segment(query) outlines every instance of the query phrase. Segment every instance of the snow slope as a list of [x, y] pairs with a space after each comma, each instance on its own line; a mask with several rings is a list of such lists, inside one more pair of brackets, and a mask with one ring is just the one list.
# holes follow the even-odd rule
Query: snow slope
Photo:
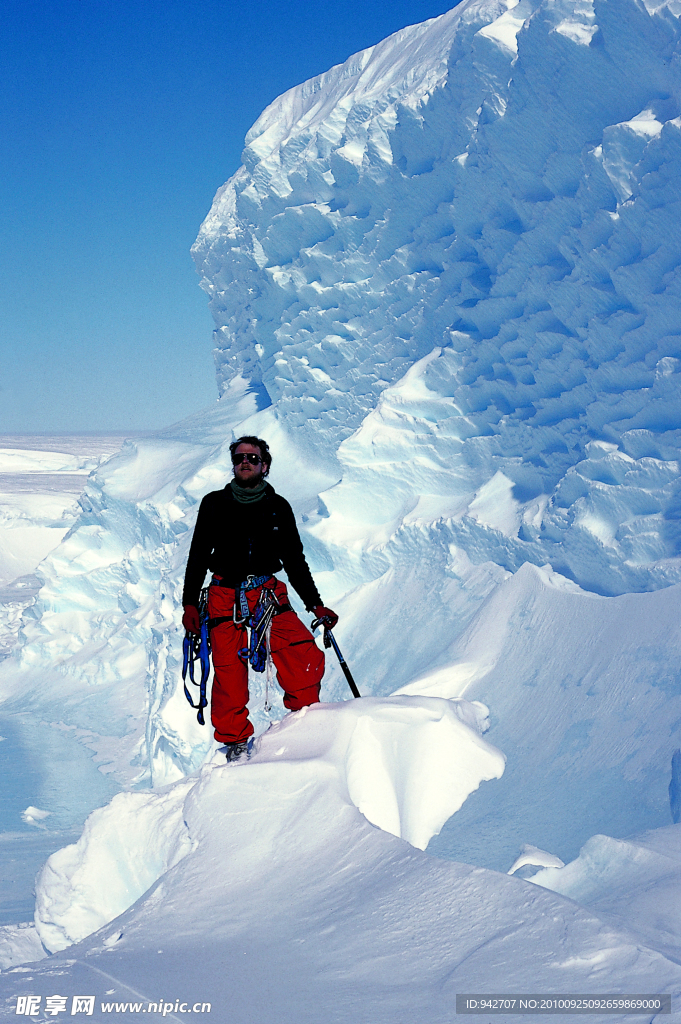
[[[207, 1001], [220, 1019], [246, 1016], [263, 1022], [338, 1021], [412, 1022], [417, 1017], [438, 1024], [453, 1019], [457, 991], [678, 991], [681, 981], [679, 965], [639, 943], [634, 936], [538, 886], [483, 869], [435, 860], [384, 829], [373, 827], [357, 809], [380, 789], [367, 736], [373, 735], [394, 781], [402, 776], [401, 824], [424, 835], [435, 826], [431, 800], [442, 800], [441, 773], [448, 763], [455, 781], [461, 758], [480, 776], [498, 771], [499, 757], [442, 699], [395, 698], [312, 707], [268, 731], [251, 763], [226, 766], [219, 754], [198, 772], [159, 795], [138, 800], [135, 826], [120, 808], [132, 795], [121, 795], [96, 816], [79, 846], [52, 858], [40, 883], [38, 919], [42, 937], [63, 945], [63, 937], [41, 921], [43, 894], [58, 891], [53, 876], [69, 862], [71, 874], [60, 881], [76, 887], [66, 912], [73, 926], [81, 912], [88, 847], [118, 827], [116, 843], [128, 845], [127, 856], [118, 856], [113, 878], [107, 860], [89, 858], [111, 885], [97, 888], [99, 908], [121, 880], [182, 847], [183, 856], [128, 910], [93, 935], [49, 959], [0, 978], [8, 1018], [20, 994], [96, 993], [94, 1020], [109, 1019], [102, 1002], [135, 1002], [143, 1013], [151, 1002], [167, 1006], [172, 1020], [183, 1019], [174, 1006]], [[174, 824], [158, 829], [158, 801], [174, 807]], [[410, 745], [398, 744], [396, 727], [413, 729]], [[450, 811], [467, 792], [456, 781]], [[436, 756], [432, 744], [440, 729], [445, 731]], [[152, 856], [139, 856], [146, 840]], [[469, 722], [471, 708], [458, 705]], [[458, 742], [445, 737], [453, 726]]]
[[38, 581], [31, 575], [38, 565], [62, 540], [77, 518], [77, 497], [82, 493], [88, 474], [122, 446], [123, 439], [115, 436], [62, 437], [58, 438], [0, 435], [0, 652], [9, 651], [14, 643], [20, 612], [37, 590]]
[[[481, 738], [487, 709], [480, 705], [429, 698], [402, 697], [351, 701], [338, 705], [318, 704], [294, 714], [267, 732], [247, 767], [266, 762], [270, 765], [261, 784], [267, 789], [280, 764], [305, 761], [312, 775], [339, 777], [334, 787], [373, 824], [421, 849], [481, 782], [502, 775], [505, 758]], [[36, 922], [41, 940], [49, 950], [59, 950], [93, 932], [126, 909], [175, 863], [189, 854], [197, 843], [186, 831], [184, 804], [198, 778], [180, 781], [164, 793], [128, 793], [117, 796], [109, 806], [92, 814], [80, 842], [51, 856], [37, 884]], [[218, 751], [212, 766], [225, 766], [224, 755]], [[236, 780], [246, 785], [251, 777], [240, 774]], [[295, 790], [290, 796], [293, 811], [297, 798]]]
[[[43, 737], [59, 737], [66, 766], [85, 745], [100, 773], [80, 775], [77, 807], [48, 799], [56, 758], [46, 758], [32, 806], [49, 813], [44, 829], [69, 826], [106, 800], [99, 779], [128, 790], [111, 805], [150, 822], [138, 875], [128, 872], [134, 834], [113, 835], [111, 808], [90, 819], [80, 848], [58, 854], [40, 884], [40, 933], [82, 941], [24, 976], [47, 992], [55, 976], [87, 992], [88, 964], [145, 996], [186, 976], [182, 951], [202, 950], [201, 989], [224, 999], [223, 964], [244, 963], [252, 987], [229, 994], [230, 1007], [256, 1006], [263, 1019], [327, 1019], [332, 1004], [343, 1019], [369, 1005], [372, 1019], [451, 1018], [453, 991], [497, 988], [501, 961], [512, 988], [678, 989], [678, 950], [667, 926], [625, 924], [627, 865], [642, 843], [631, 834], [667, 835], [672, 756], [681, 745], [679, 674], [679, 323], [681, 96], [677, 5], [648, 8], [636, 0], [467, 0], [445, 16], [405, 30], [276, 100], [248, 134], [242, 169], [219, 191], [193, 250], [216, 322], [217, 406], [154, 436], [135, 440], [89, 477], [75, 524], [35, 572], [41, 589], [21, 621], [17, 649], [0, 664], [3, 714]], [[477, 701], [490, 709], [489, 741], [508, 758], [505, 773], [450, 804], [440, 761], [427, 770], [441, 810], [415, 840], [428, 854], [405, 847], [397, 793], [423, 766], [380, 754], [386, 785], [365, 805], [351, 797], [347, 769], [306, 748], [282, 770], [269, 746], [284, 708], [266, 713], [260, 679], [252, 687], [252, 715], [263, 740], [262, 761], [219, 771], [210, 737], [189, 714], [179, 683], [181, 581], [198, 501], [230, 478], [229, 440], [248, 431], [267, 437], [274, 454], [272, 481], [293, 503], [319, 590], [341, 616], [337, 635], [362, 691], [388, 713], [395, 698]], [[590, 840], [612, 868], [588, 912], [565, 900], [572, 877], [579, 893]], [[539, 865], [569, 861], [552, 894], [506, 872], [530, 846]], [[677, 876], [645, 856], [640, 881], [676, 900]], [[349, 696], [338, 666], [330, 662], [321, 695], [328, 706]], [[96, 894], [102, 863], [114, 852], [110, 901]], [[633, 843], [634, 854], [618, 857], [596, 835]], [[334, 722], [362, 712], [358, 702], [328, 711]], [[12, 1011], [17, 977], [0, 979]], [[97, 937], [82, 935], [123, 910]], [[384, 741], [400, 751], [397, 726]], [[432, 853], [476, 867], [436, 861]]]
[[681, 948], [681, 930], [678, 912], [680, 891], [681, 829], [677, 824], [632, 837], [625, 841], [598, 834], [587, 842], [576, 859], [564, 868], [547, 867], [532, 875], [533, 882], [577, 901], [617, 927], [624, 926], [636, 931], [642, 942], [659, 950], [677, 962]]
[[499, 586], [441, 667], [398, 691], [481, 700], [491, 708], [491, 736], [509, 758], [505, 777], [488, 792], [477, 793], [433, 843], [430, 850], [499, 869], [509, 868], [522, 844], [529, 843], [567, 860], [577, 856], [580, 847], [598, 830], [619, 837], [670, 823], [669, 788], [672, 757], [680, 742], [681, 696], [679, 688], [681, 588], [676, 586], [652, 593], [606, 598], [587, 593], [553, 572], [527, 564]]

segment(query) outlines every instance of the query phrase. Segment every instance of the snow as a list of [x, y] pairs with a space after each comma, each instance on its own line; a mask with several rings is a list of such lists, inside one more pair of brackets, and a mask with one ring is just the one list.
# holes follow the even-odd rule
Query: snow
[[526, 18], [530, 12], [530, 8], [518, 0], [507, 4], [508, 9], [502, 14], [489, 24], [484, 26], [479, 30], [478, 35], [492, 40], [515, 55], [518, 53], [517, 34], [523, 26]]
[[[673, 752], [677, 748], [681, 697], [678, 680], [681, 587], [608, 599], [585, 592], [552, 571], [527, 564], [497, 587], [461, 637], [454, 642], [437, 676], [425, 677], [428, 694], [479, 700], [490, 708], [490, 738], [508, 757], [504, 777], [487, 794], [481, 790], [455, 815], [428, 849], [437, 854], [448, 854], [506, 871], [526, 842], [557, 855], [566, 861], [577, 856], [580, 847], [597, 831], [621, 837], [670, 823], [669, 788]], [[419, 678], [399, 692], [422, 692]], [[465, 673], [448, 673], [446, 664], [465, 665]]]
[[46, 955], [34, 926], [28, 923], [0, 926], [0, 972], [24, 963], [43, 959]]
[[39, 809], [31, 805], [22, 812], [22, 820], [29, 824], [38, 825], [47, 817], [50, 816], [51, 812]]
[[[117, 453], [9, 439], [0, 451], [5, 657], [0, 663], [2, 755], [27, 767], [2, 806], [1, 867], [10, 848], [52, 854], [40, 877], [26, 966], [19, 965], [26, 929], [1, 933], [12, 966], [0, 976], [1, 1011], [14, 1016], [18, 994], [91, 993], [149, 1000], [208, 999], [220, 1014], [269, 1020], [451, 1021], [456, 991], [638, 992], [681, 991], [678, 932], [678, 751], [681, 747], [679, 460], [681, 95], [678, 3], [645, 6], [633, 0], [468, 0], [440, 18], [410, 27], [274, 100], [247, 135], [243, 166], [217, 193], [193, 252], [214, 317], [218, 403], [157, 434], [129, 439]], [[186, 705], [180, 682], [182, 577], [198, 502], [230, 478], [229, 442], [244, 432], [266, 437], [273, 453], [272, 483], [292, 502], [322, 598], [340, 614], [336, 635], [363, 696], [353, 701], [337, 662], [329, 658], [319, 707], [286, 718], [280, 697], [266, 710], [262, 678], [252, 679], [251, 714], [261, 746], [250, 762], [228, 766]], [[33, 965], [37, 935], [54, 954]]]
[[36, 883], [36, 905], [35, 920], [38, 936], [48, 951], [60, 950], [97, 930], [123, 912], [169, 869], [191, 850], [182, 816], [182, 807], [189, 785], [181, 782], [169, 793], [119, 793], [107, 807], [93, 811], [77, 844], [63, 848], [49, 858]]
[[566, 866], [547, 866], [532, 877], [532, 882], [567, 896], [598, 913], [601, 919], [609, 920], [616, 926], [624, 925], [638, 935], [640, 941], [677, 961], [681, 947], [681, 929], [678, 912], [681, 895], [681, 829], [677, 824], [622, 840], [603, 835], [593, 836], [584, 846], [576, 859]]
[[512, 865], [508, 872], [509, 876], [515, 874], [523, 868], [530, 866], [534, 867], [551, 868], [562, 868], [566, 865], [559, 858], [530, 844], [524, 844], [521, 853]]
[[[345, 794], [345, 802], [359, 809], [369, 822], [421, 849], [481, 782], [503, 774], [504, 756], [480, 737], [479, 712], [464, 701], [451, 702], [435, 698], [366, 699], [338, 705], [318, 704], [287, 717], [284, 722], [273, 726], [263, 737], [247, 768], [258, 767], [259, 784], [265, 791], [275, 787], [283, 764], [304, 761], [313, 775], [336, 777], [331, 789]], [[169, 869], [192, 851], [193, 842], [186, 826], [187, 802], [208, 771], [225, 764], [223, 754], [217, 751], [208, 768], [160, 793], [120, 793], [108, 806], [92, 813], [79, 842], [50, 856], [37, 883], [36, 922], [39, 936], [48, 951], [60, 950], [89, 935], [127, 909]], [[237, 785], [234, 797], [237, 803], [244, 799]], [[233, 813], [228, 802], [223, 809], [224, 816]], [[288, 799], [294, 806], [297, 794], [291, 793]], [[249, 778], [238, 775], [246, 787]]]
[[19, 615], [36, 590], [31, 576], [38, 565], [64, 538], [77, 519], [77, 499], [84, 487], [89, 473], [121, 446], [123, 440], [114, 436], [68, 437], [61, 438], [0, 436], [0, 651], [9, 651], [14, 644]]
[[[185, 798], [172, 835], [185, 833], [185, 855], [120, 916], [94, 934], [31, 968], [29, 974], [3, 976], [8, 1008], [16, 1002], [16, 993], [97, 992], [97, 1013], [105, 992], [117, 1000], [209, 1000], [214, 1013], [251, 1016], [264, 1022], [293, 1019], [316, 1022], [332, 1010], [334, 1020], [411, 1021], [418, 1015], [437, 1022], [451, 1019], [456, 991], [486, 991], [494, 977], [511, 991], [650, 991], [678, 987], [681, 977], [677, 964], [638, 942], [626, 929], [603, 924], [597, 916], [542, 888], [484, 869], [434, 859], [388, 832], [371, 825], [350, 800], [343, 766], [346, 740], [364, 716], [363, 700], [339, 706], [323, 705], [293, 716], [262, 738], [260, 751], [249, 763], [229, 765], [216, 756], [191, 778], [173, 785], [162, 797]], [[139, 864], [140, 845], [154, 830], [143, 811], [133, 836], [124, 818], [122, 832], [130, 844], [128, 858], [121, 858], [120, 875]], [[422, 698], [404, 702], [376, 700], [367, 705], [372, 722], [387, 709], [423, 713], [445, 703]], [[114, 827], [118, 798], [98, 816], [89, 839]], [[99, 886], [99, 907], [107, 897]]]
[[85, 459], [66, 453], [36, 451], [6, 448], [0, 451], [0, 474], [13, 473], [76, 473], [93, 467], [92, 459]]

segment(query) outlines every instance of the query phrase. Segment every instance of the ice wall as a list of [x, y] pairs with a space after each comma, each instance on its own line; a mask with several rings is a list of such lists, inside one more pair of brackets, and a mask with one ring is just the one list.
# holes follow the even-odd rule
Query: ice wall
[[680, 300], [679, 186], [681, 150], [679, 24], [667, 4], [652, 12], [635, 0], [592, 3], [468, 0], [438, 19], [409, 28], [278, 98], [247, 135], [242, 168], [218, 193], [193, 250], [216, 321], [216, 364], [222, 388], [239, 372], [257, 388], [260, 406], [274, 403], [280, 423], [324, 444], [340, 460], [342, 480], [323, 507], [339, 513], [325, 524], [324, 539], [346, 546], [338, 516], [353, 518], [352, 540], [364, 548], [389, 543], [400, 527], [446, 520], [446, 537], [477, 563], [489, 558], [513, 572], [523, 561], [548, 562], [587, 589], [606, 594], [653, 589], [679, 580]]

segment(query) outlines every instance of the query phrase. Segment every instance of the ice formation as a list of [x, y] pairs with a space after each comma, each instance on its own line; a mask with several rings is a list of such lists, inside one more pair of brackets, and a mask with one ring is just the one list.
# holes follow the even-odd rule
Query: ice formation
[[41, 436], [0, 436], [0, 656], [5, 656], [15, 645], [21, 614], [39, 588], [40, 583], [33, 571], [60, 542], [76, 521], [79, 510], [77, 500], [91, 471], [121, 446], [122, 440], [115, 437], [59, 438], [53, 441]]
[[[453, 1018], [456, 993], [487, 990], [500, 977], [508, 991], [627, 992], [678, 991], [681, 981], [679, 965], [624, 927], [617, 927], [557, 894], [493, 871], [435, 859], [370, 823], [348, 799], [343, 765], [346, 729], [359, 721], [358, 701], [340, 708], [315, 708], [272, 729], [252, 763], [227, 767], [215, 759], [191, 779], [170, 788], [187, 794], [175, 831], [184, 831], [193, 847], [124, 913], [92, 935], [45, 960], [0, 978], [0, 990], [13, 1010], [14, 993], [97, 993], [93, 1019], [107, 1021], [102, 1004], [132, 1002], [146, 1014], [149, 1003], [209, 1001], [212, 1015], [257, 1019], [264, 1024], [292, 1021], [315, 1024], [330, 1018], [341, 1024], [363, 1019], [382, 1024], [409, 1024], [418, 1018], [440, 1024]], [[327, 746], [337, 735], [335, 717], [344, 717], [343, 743]], [[415, 697], [410, 708], [418, 715], [434, 706]], [[99, 818], [115, 827], [114, 803]], [[381, 700], [370, 704], [372, 722], [381, 717]], [[146, 837], [147, 817], [139, 819], [139, 836]], [[621, 1023], [629, 1018], [615, 1014], [608, 1018]]]
[[530, 844], [524, 844], [522, 849], [519, 855], [514, 862], [508, 872], [509, 875], [516, 874], [524, 870], [528, 872], [528, 876], [524, 873], [518, 877], [527, 877], [535, 874], [538, 868], [561, 868], [565, 866], [562, 860], [554, 855], [538, 848]]
[[673, 825], [623, 840], [603, 835], [593, 836], [584, 846], [575, 860], [563, 867], [547, 866], [532, 877], [532, 882], [574, 899], [617, 927], [624, 926], [638, 934], [642, 942], [651, 944], [667, 955], [676, 957], [681, 939], [678, 909], [681, 856], [681, 827]]
[[677, 749], [672, 756], [672, 763], [671, 780], [668, 788], [672, 819], [675, 824], [681, 822], [681, 750]]
[[356, 520], [360, 546], [386, 545], [402, 525], [417, 544], [418, 526], [447, 521], [441, 535], [479, 562], [486, 556], [514, 572], [523, 561], [545, 563], [602, 595], [649, 590], [679, 580], [678, 486], [679, 404], [679, 159], [681, 136], [677, 18], [665, 4], [652, 13], [636, 0], [587, 4], [475, 0], [395, 36], [279, 98], [247, 134], [243, 168], [219, 192], [193, 249], [216, 322], [216, 362], [223, 389], [239, 371], [251, 382], [261, 405], [273, 403], [280, 424], [324, 444], [342, 479], [322, 500], [332, 513], [323, 535], [340, 546], [333, 509]]

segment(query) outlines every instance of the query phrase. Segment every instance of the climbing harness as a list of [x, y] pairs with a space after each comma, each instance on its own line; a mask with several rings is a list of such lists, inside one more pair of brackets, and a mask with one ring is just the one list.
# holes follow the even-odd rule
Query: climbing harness
[[[201, 592], [199, 600], [199, 609], [200, 630], [198, 634], [193, 634], [186, 630], [183, 645], [183, 665], [182, 674], [185, 695], [192, 708], [197, 709], [197, 720], [200, 725], [205, 725], [203, 710], [207, 705], [206, 686], [210, 671], [210, 621], [208, 615], [208, 591], [205, 587]], [[195, 705], [186, 683], [187, 673], [192, 684], [199, 687], [199, 702]], [[201, 673], [200, 683], [195, 680], [194, 668], [196, 661], [200, 661]]]
[[324, 625], [323, 636], [323, 643], [325, 648], [333, 647], [339, 661], [342, 670], [350, 687], [352, 693], [355, 698], [360, 698], [361, 696], [351, 673], [330, 628], [326, 625], [323, 617], [317, 618], [312, 622], [311, 628], [313, 632], [317, 629], [319, 625]]
[[[185, 694], [191, 706], [196, 709], [198, 724], [204, 725], [203, 708], [207, 706], [206, 686], [210, 670], [210, 632], [216, 626], [231, 620], [235, 626], [244, 630], [250, 627], [250, 641], [238, 651], [238, 657], [256, 672], [266, 672], [264, 712], [270, 712], [269, 690], [273, 680], [273, 667], [270, 642], [272, 620], [275, 615], [294, 610], [288, 602], [280, 602], [274, 590], [277, 581], [272, 575], [257, 576], [250, 576], [235, 588], [235, 598], [232, 616], [225, 616], [210, 618], [208, 614], [208, 587], [201, 591], [199, 606], [200, 631], [197, 635], [186, 632], [183, 647], [183, 676]], [[187, 671], [192, 684], [200, 686], [199, 704], [194, 704], [186, 683]], [[250, 611], [246, 593], [259, 588], [263, 588], [254, 609]], [[197, 660], [201, 662], [201, 683], [196, 683], [194, 676], [194, 664]], [[211, 586], [229, 586], [224, 580], [214, 576], [211, 580]]]
[[250, 626], [250, 645], [239, 650], [238, 655], [242, 661], [250, 663], [255, 672], [265, 672], [267, 652], [269, 648], [269, 636], [273, 616], [284, 610], [291, 610], [290, 605], [282, 606], [279, 602], [272, 588], [263, 586], [259, 599], [252, 613], [248, 616], [243, 615], [241, 620], [244, 625]]
[[[249, 577], [245, 584], [241, 585], [235, 596], [234, 616], [236, 625], [237, 600], [240, 601], [240, 621], [243, 627], [250, 626], [250, 643], [238, 651], [239, 658], [252, 667], [253, 671], [260, 673], [265, 672], [265, 699], [264, 710], [267, 714], [271, 709], [269, 693], [273, 672], [270, 641], [272, 622], [275, 615], [292, 610], [291, 604], [280, 602], [274, 590], [276, 583], [273, 576], [266, 579], [263, 583], [259, 583], [257, 578], [251, 585], [247, 586], [253, 578]], [[257, 603], [252, 613], [248, 614], [248, 606], [245, 596], [245, 589], [253, 589], [258, 586], [262, 587]]]

